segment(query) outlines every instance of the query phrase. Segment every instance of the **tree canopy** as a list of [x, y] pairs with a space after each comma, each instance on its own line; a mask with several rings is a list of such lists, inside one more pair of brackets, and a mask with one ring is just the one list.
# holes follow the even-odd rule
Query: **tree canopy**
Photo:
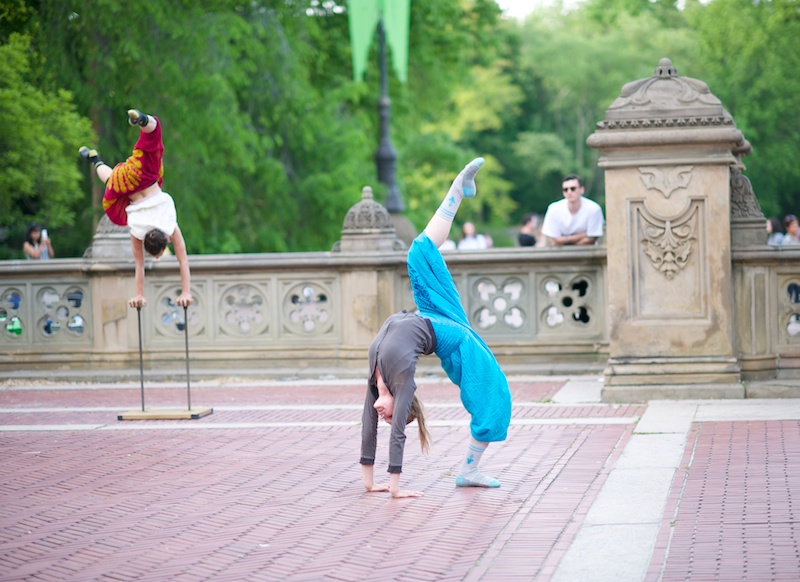
[[[360, 199], [361, 186], [372, 185], [379, 200], [385, 193], [377, 178], [374, 156], [377, 147], [379, 80], [375, 42], [364, 82], [353, 81], [345, 2], [310, 0], [211, 0], [123, 4], [87, 0], [78, 5], [56, 0], [13, 0], [0, 9], [0, 205], [0, 257], [21, 257], [21, 234], [27, 221], [44, 222], [53, 232], [59, 256], [79, 256], [89, 244], [101, 211], [102, 186], [76, 152], [81, 145], [95, 146], [110, 165], [127, 158], [137, 135], [125, 120], [130, 107], [157, 114], [165, 127], [164, 189], [174, 196], [190, 253], [213, 253], [327, 250], [338, 239], [346, 210]], [[398, 182], [411, 222], [421, 229], [455, 174], [472, 158], [482, 154], [488, 161], [481, 174], [479, 203], [464, 206], [458, 218], [501, 229], [526, 212], [541, 212], [560, 195], [560, 176], [574, 171], [586, 176], [589, 195], [604, 202], [602, 178], [585, 140], [625, 82], [651, 75], [660, 58], [669, 56], [681, 74], [706, 81], [754, 146], [745, 164], [763, 209], [770, 215], [796, 211], [800, 123], [792, 108], [800, 91], [793, 40], [800, 37], [800, 9], [794, 0], [713, 0], [705, 5], [693, 0], [682, 10], [663, 0], [590, 0], [569, 11], [557, 4], [536, 9], [524, 22], [504, 19], [494, 0], [439, 0], [411, 3], [408, 83], [403, 85], [391, 75], [392, 139], [398, 153]]]
[[80, 185], [80, 173], [74, 159], [75, 153], [82, 143], [93, 139], [88, 119], [78, 114], [70, 93], [62, 89], [47, 91], [37, 87], [30, 57], [28, 37], [12, 33], [7, 42], [0, 46], [0, 153], [4, 162], [0, 165], [0, 213], [3, 238], [20, 240], [15, 252], [0, 247], [0, 258], [18, 258], [21, 250], [21, 239], [29, 222], [42, 222], [55, 229], [64, 229], [64, 245], [70, 244], [69, 228], [85, 216]]

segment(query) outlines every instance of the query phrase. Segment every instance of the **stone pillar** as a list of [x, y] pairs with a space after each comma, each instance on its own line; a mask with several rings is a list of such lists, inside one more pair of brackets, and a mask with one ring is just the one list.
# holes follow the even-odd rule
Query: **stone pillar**
[[[364, 269], [353, 268], [342, 274], [342, 298], [343, 312], [342, 327], [344, 340], [342, 348], [364, 352], [385, 320], [393, 311], [394, 300], [392, 283], [398, 263], [405, 269], [405, 262], [390, 259], [384, 268], [374, 268], [374, 262]], [[365, 256], [374, 255], [394, 255], [396, 251], [405, 251], [406, 245], [397, 238], [391, 215], [386, 208], [374, 200], [371, 187], [363, 187], [362, 200], [351, 207], [344, 220], [341, 240], [334, 244], [332, 254]]]
[[626, 84], [586, 143], [602, 153], [599, 164], [605, 171], [608, 265], [608, 310], [610, 354], [605, 373], [604, 401], [626, 401], [659, 398], [739, 398], [744, 396], [734, 335], [733, 279], [731, 263], [731, 169], [740, 167], [737, 155], [748, 146], [734, 122], [704, 82], [679, 75], [668, 59], [662, 59], [651, 77]]
[[[770, 342], [770, 309], [769, 292], [770, 268], [767, 262], [760, 260], [740, 260], [733, 265], [735, 314], [735, 336], [741, 374], [744, 380], [763, 380], [775, 378], [779, 361]], [[767, 246], [766, 220], [761, 210], [749, 179], [742, 174], [743, 164], [731, 170], [730, 186], [731, 190], [731, 234], [732, 250], [745, 258], [755, 253], [763, 256], [764, 251], [775, 252], [773, 248]], [[738, 155], [746, 155], [750, 153], [749, 143]]]
[[104, 213], [99, 222], [91, 244], [84, 254], [85, 258], [100, 259], [110, 259], [114, 260], [125, 259], [133, 260], [133, 254], [130, 241], [129, 226], [119, 226], [111, 222], [107, 215]]

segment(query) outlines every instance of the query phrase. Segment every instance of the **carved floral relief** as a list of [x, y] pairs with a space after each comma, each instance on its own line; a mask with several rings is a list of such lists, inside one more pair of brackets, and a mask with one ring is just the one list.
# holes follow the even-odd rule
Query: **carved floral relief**
[[697, 238], [697, 207], [695, 206], [681, 217], [674, 219], [661, 220], [648, 214], [644, 209], [641, 210], [642, 234], [641, 242], [645, 256], [649, 259], [654, 268], [660, 272], [669, 280], [685, 267], [689, 260]]

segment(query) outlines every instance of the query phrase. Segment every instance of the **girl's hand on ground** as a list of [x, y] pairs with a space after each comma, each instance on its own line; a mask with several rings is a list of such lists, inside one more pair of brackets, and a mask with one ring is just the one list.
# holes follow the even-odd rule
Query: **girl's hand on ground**
[[396, 498], [423, 497], [424, 493], [419, 491], [399, 490], [392, 493], [392, 498]]
[[374, 484], [366, 485], [365, 483], [365, 487], [368, 492], [384, 492], [389, 491], [389, 484]]

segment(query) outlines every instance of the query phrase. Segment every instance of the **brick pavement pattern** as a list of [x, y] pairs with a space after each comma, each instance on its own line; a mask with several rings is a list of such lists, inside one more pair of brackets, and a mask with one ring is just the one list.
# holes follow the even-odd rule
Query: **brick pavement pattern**
[[652, 581], [695, 580], [749, 580], [800, 581], [800, 508], [793, 503], [793, 495], [800, 495], [800, 421], [709, 422], [693, 424], [681, 465], [687, 469], [675, 477], [647, 579]]
[[[5, 477], [0, 490], [0, 577], [5, 580], [440, 580], [529, 578], [554, 566], [552, 559], [567, 546], [577, 516], [584, 513], [630, 431], [639, 406], [559, 406], [543, 404], [561, 384], [557, 382], [512, 383], [516, 419], [507, 442], [490, 446], [483, 467], [504, 482], [499, 490], [455, 489], [454, 477], [466, 448], [468, 417], [458, 403], [457, 390], [447, 383], [420, 386], [432, 427], [433, 449], [429, 459], [421, 455], [414, 429], [408, 431], [403, 486], [426, 491], [422, 499], [393, 500], [385, 493], [364, 493], [358, 463], [363, 385], [196, 388], [193, 401], [217, 407], [213, 415], [194, 421], [152, 421], [118, 422], [109, 407], [113, 403], [136, 404], [138, 388], [5, 390], [1, 425], [23, 429], [0, 432], [0, 469]], [[181, 405], [181, 388], [148, 389], [147, 398], [161, 405]], [[376, 476], [384, 476], [388, 426], [381, 426]], [[526, 424], [576, 417], [578, 424]], [[628, 418], [623, 424], [603, 425], [606, 418]], [[590, 414], [600, 421], [583, 425], [579, 419]]]
[[[421, 455], [415, 429], [409, 428], [402, 486], [426, 492], [424, 498], [393, 500], [387, 493], [364, 493], [358, 463], [363, 382], [250, 383], [233, 380], [193, 386], [192, 403], [216, 408], [212, 415], [192, 421], [116, 421], [117, 413], [139, 406], [139, 385], [5, 385], [0, 390], [0, 580], [291, 581], [471, 581], [550, 580], [645, 411], [645, 405], [559, 404], [552, 400], [565, 381], [512, 380], [513, 416], [508, 442], [490, 445], [481, 468], [503, 482], [501, 489], [458, 489], [453, 481], [466, 449], [468, 418], [451, 383], [433, 380], [419, 384], [434, 442], [428, 459]], [[800, 420], [692, 423], [680, 467], [672, 482], [646, 580], [800, 580], [800, 535], [793, 495], [800, 494]], [[147, 388], [149, 406], [185, 406], [185, 387], [175, 384]], [[389, 426], [380, 427], [376, 477], [385, 476]]]

